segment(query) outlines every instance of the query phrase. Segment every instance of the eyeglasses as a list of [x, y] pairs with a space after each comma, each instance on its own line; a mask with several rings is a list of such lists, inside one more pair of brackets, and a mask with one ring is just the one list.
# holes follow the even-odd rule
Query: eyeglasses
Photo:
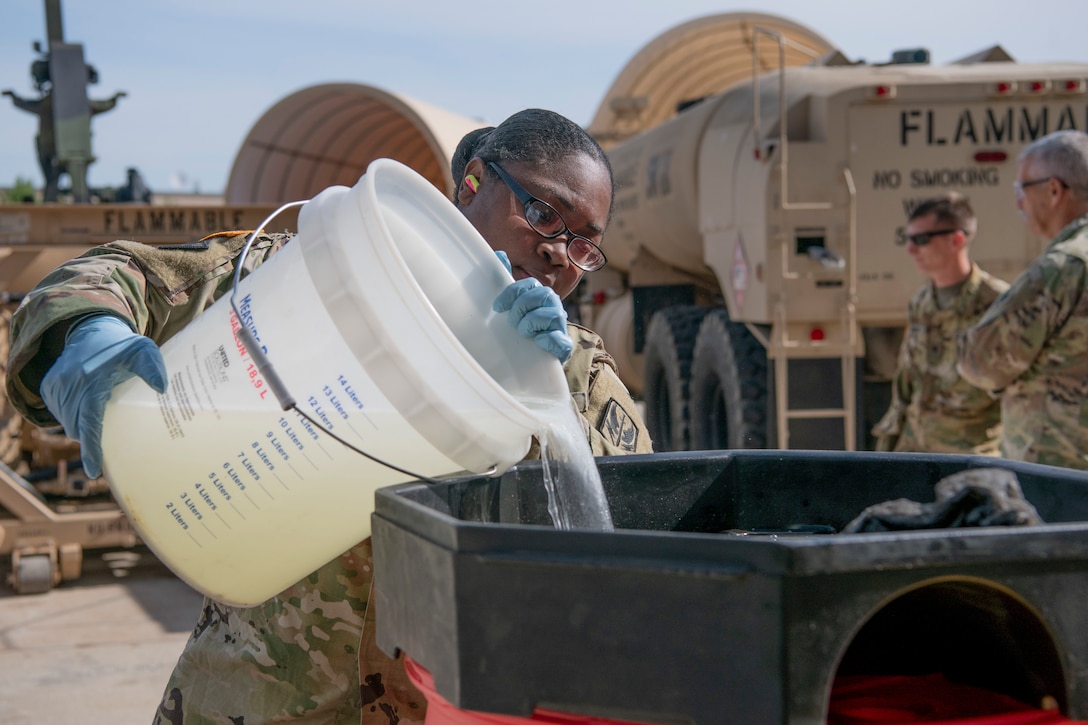
[[566, 240], [567, 256], [574, 265], [587, 272], [600, 270], [607, 262], [606, 256], [597, 244], [585, 237], [572, 232], [556, 209], [547, 203], [533, 196], [511, 177], [496, 162], [488, 162], [488, 166], [500, 177], [522, 204], [524, 217], [531, 228], [544, 238], [553, 239], [565, 234]]
[[1024, 190], [1032, 186], [1048, 182], [1053, 179], [1057, 180], [1062, 187], [1068, 189], [1068, 184], [1058, 177], [1054, 176], [1048, 176], [1042, 178], [1020, 182], [1021, 181], [1014, 181], [1013, 184], [1014, 193], [1018, 198], [1024, 196]]
[[899, 228], [896, 232], [896, 244], [901, 246], [905, 245], [908, 241], [912, 243], [916, 246], [924, 246], [930, 242], [933, 237], [953, 234], [964, 231], [960, 229], [951, 229], [922, 232], [910, 235], [906, 234], [904, 228]]

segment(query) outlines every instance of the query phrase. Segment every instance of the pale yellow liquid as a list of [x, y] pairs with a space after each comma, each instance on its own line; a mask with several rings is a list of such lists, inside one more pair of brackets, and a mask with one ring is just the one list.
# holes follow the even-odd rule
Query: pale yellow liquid
[[[186, 422], [184, 447], [167, 426], [155, 424], [159, 407], [145, 398], [142, 404], [125, 398], [110, 406], [103, 444], [107, 450], [125, 449], [126, 455], [108, 456], [106, 473], [117, 497], [149, 545], [181, 578], [219, 601], [245, 605], [262, 601], [369, 536], [376, 488], [405, 480], [405, 475], [365, 459], [290, 412], [233, 410], [222, 419], [199, 417]], [[612, 530], [612, 521], [595, 462], [576, 413], [568, 400], [522, 402], [540, 416], [543, 481], [553, 522], [557, 529]], [[396, 412], [371, 410], [367, 418], [353, 417], [351, 443], [423, 476], [438, 477], [458, 472], [458, 467], [405, 427]], [[190, 451], [163, 464], [160, 453], [184, 449]], [[497, 416], [492, 426], [505, 424]]]
[[[172, 429], [159, 423], [159, 409], [123, 400], [111, 405], [104, 430], [104, 448], [115, 453], [106, 458], [106, 474], [116, 497], [148, 545], [176, 574], [199, 590], [225, 603], [252, 605], [289, 586], [369, 536], [376, 488], [411, 479], [403, 474], [366, 459], [306, 422], [293, 412], [223, 411], [222, 421], [206, 415], [186, 421], [183, 439], [169, 437]], [[370, 410], [366, 419], [353, 415], [351, 429], [339, 424], [336, 431], [364, 450], [415, 473], [436, 478], [462, 470], [407, 427], [394, 411]]]

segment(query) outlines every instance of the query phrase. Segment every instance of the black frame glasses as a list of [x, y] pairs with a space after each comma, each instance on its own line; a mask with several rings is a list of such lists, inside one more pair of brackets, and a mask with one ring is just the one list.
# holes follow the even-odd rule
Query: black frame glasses
[[1016, 180], [1013, 183], [1014, 194], [1018, 197], [1023, 196], [1026, 189], [1035, 185], [1046, 183], [1053, 179], [1058, 181], [1063, 188], [1068, 189], [1069, 187], [1067, 183], [1059, 177], [1052, 175], [1036, 179], [1021, 182]]
[[930, 242], [933, 237], [963, 232], [964, 230], [956, 228], [941, 230], [937, 230], [926, 232], [921, 232], [911, 235], [907, 235], [904, 228], [898, 228], [896, 234], [896, 244], [901, 246], [905, 245], [908, 241], [912, 243], [916, 246], [924, 246]]
[[567, 255], [572, 264], [587, 272], [597, 271], [605, 266], [607, 259], [602, 249], [590, 239], [572, 232], [556, 209], [546, 202], [533, 196], [517, 182], [495, 162], [487, 162], [489, 166], [508, 187], [523, 206], [523, 214], [530, 227], [538, 234], [547, 239], [554, 239], [565, 234]]

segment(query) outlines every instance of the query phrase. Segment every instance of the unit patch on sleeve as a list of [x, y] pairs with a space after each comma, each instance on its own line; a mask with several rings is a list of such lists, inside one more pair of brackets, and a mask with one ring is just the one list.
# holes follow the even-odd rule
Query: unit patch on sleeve
[[606, 404], [599, 428], [600, 432], [615, 446], [629, 452], [635, 452], [638, 439], [638, 428], [631, 417], [616, 400], [613, 398]]

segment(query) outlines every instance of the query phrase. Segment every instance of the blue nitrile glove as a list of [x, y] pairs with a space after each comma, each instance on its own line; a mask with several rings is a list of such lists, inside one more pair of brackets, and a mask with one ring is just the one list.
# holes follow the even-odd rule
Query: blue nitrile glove
[[41, 395], [48, 409], [64, 427], [67, 436], [81, 443], [81, 457], [85, 474], [93, 479], [101, 475], [101, 436], [106, 404], [115, 386], [136, 374], [159, 393], [165, 392], [167, 385], [167, 370], [160, 351], [151, 339], [134, 333], [126, 322], [112, 315], [102, 314], [89, 317], [77, 323], [69, 330], [63, 351], [42, 380]]
[[[522, 336], [533, 339], [538, 346], [554, 355], [563, 363], [570, 359], [573, 351], [573, 342], [567, 332], [567, 316], [559, 297], [551, 288], [544, 286], [536, 279], [530, 277], [515, 282], [502, 291], [493, 303], [493, 310], [500, 313], [509, 311], [509, 320]], [[502, 254], [498, 253], [501, 259], [508, 264]]]

